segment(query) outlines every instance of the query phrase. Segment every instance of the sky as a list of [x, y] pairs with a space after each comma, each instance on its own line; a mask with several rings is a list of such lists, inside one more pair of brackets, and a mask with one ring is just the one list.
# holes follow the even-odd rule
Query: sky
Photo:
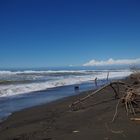
[[93, 62], [103, 62], [107, 63], [111, 60], [116, 63], [119, 61], [126, 63], [126, 61], [136, 62], [140, 60], [140, 4], [139, 0], [0, 0], [0, 68], [21, 67], [37, 67], [60, 66], [67, 66], [72, 65], [77, 66], [89, 64], [96, 64]]

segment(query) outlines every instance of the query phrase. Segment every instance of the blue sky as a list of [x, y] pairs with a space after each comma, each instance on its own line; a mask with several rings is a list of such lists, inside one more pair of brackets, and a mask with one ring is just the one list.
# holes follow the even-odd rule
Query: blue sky
[[140, 58], [139, 51], [140, 53], [140, 2], [137, 0], [11, 0], [0, 0], [0, 68], [17, 67], [38, 67], [57, 66], [78, 65], [82, 65], [93, 59], [100, 61], [102, 60], [105, 61], [110, 58], [117, 59], [133, 59]]

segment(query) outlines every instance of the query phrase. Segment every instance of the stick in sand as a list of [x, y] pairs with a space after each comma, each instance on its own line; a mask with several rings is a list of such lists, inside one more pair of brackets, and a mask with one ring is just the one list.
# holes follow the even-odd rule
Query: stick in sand
[[95, 85], [97, 89], [98, 86], [97, 81], [97, 79], [98, 81], [97, 76], [94, 81], [95, 81]]
[[107, 76], [107, 81], [109, 81], [109, 75], [110, 73], [108, 71]]

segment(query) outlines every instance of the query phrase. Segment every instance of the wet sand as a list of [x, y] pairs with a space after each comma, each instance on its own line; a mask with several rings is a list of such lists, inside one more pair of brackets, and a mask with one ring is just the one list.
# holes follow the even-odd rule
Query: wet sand
[[[75, 101], [83, 97], [94, 91], [89, 91], [73, 96], [47, 104], [23, 110], [15, 113], [10, 116], [7, 120], [0, 124], [0, 140], [140, 140], [140, 121], [131, 121], [130, 118], [135, 116], [129, 115], [128, 117], [125, 110], [125, 107], [121, 104], [118, 109], [118, 114], [114, 122], [111, 122], [115, 112], [115, 108], [118, 100], [114, 98], [114, 93], [110, 86], [92, 97], [83, 103], [80, 104], [80, 110], [72, 111], [69, 106]], [[133, 86], [139, 90], [140, 84], [137, 80], [140, 75], [133, 75], [124, 80], [126, 82]], [[138, 111], [135, 117], [140, 117], [140, 113]], [[121, 85], [120, 88], [123, 92], [125, 90]]]

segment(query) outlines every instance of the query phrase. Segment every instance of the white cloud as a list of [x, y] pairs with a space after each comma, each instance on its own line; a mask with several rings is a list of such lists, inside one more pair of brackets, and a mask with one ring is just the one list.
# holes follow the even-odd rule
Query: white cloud
[[120, 59], [116, 60], [111, 58], [105, 61], [101, 61], [95, 60], [94, 59], [84, 64], [83, 66], [101, 66], [116, 65], [135, 65], [140, 64], [140, 58], [134, 59]]

